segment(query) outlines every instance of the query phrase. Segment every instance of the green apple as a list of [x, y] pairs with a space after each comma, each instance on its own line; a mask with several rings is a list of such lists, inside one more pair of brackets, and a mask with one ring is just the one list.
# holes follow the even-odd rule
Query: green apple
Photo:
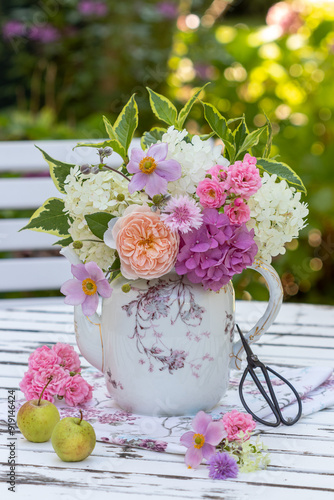
[[80, 409], [81, 418], [71, 417], [67, 417], [58, 422], [54, 428], [51, 438], [51, 442], [54, 449], [60, 459], [66, 462], [74, 462], [81, 461], [88, 457], [92, 452], [96, 443], [96, 437], [94, 429], [87, 421], [82, 420], [83, 416]]
[[45, 442], [49, 440], [55, 426], [60, 420], [59, 412], [55, 405], [48, 401], [41, 399], [45, 389], [50, 382], [52, 378], [52, 376], [44, 388], [38, 400], [36, 399], [28, 401], [22, 405], [17, 414], [17, 424], [21, 432], [28, 441], [35, 442]]

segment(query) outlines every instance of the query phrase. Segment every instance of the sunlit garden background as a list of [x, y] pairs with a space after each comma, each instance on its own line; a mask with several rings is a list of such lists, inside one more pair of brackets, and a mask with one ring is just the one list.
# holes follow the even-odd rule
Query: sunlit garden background
[[[205, 89], [205, 100], [214, 104], [228, 119], [245, 114], [249, 128], [264, 125], [266, 113], [273, 123], [274, 143], [272, 154], [291, 165], [302, 178], [308, 191], [309, 223], [298, 239], [288, 244], [288, 252], [272, 262], [281, 277], [287, 301], [334, 304], [334, 183], [333, 179], [334, 149], [334, 1], [298, 0], [275, 3], [269, 0], [234, 0], [182, 0], [178, 1], [128, 0], [121, 2], [113, 0], [51, 0], [35, 3], [25, 0], [3, 0], [0, 7], [2, 40], [0, 46], [0, 140], [76, 139], [105, 137], [102, 114], [113, 120], [135, 91], [141, 115], [138, 134], [157, 124], [150, 113], [146, 86], [166, 95], [180, 108], [198, 87], [211, 82]], [[238, 298], [263, 299], [268, 295], [259, 278], [248, 271], [234, 279]], [[207, 132], [201, 105], [195, 105], [186, 125], [190, 132]]]

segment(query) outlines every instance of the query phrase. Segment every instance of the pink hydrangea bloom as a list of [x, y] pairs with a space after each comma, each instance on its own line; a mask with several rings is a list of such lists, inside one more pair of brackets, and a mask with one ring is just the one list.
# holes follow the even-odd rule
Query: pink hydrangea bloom
[[215, 453], [216, 447], [227, 434], [224, 428], [224, 425], [222, 421], [212, 421], [212, 417], [203, 411], [199, 411], [192, 422], [193, 431], [189, 431], [182, 435], [180, 439], [181, 444], [188, 448], [185, 455], [185, 462], [188, 467], [196, 468], [201, 462], [203, 458], [208, 459]]
[[78, 353], [74, 349], [71, 345], [64, 343], [56, 343], [52, 348], [53, 351], [56, 352], [60, 359], [61, 359], [59, 363], [63, 368], [71, 372], [80, 372], [80, 361]]
[[224, 209], [224, 213], [228, 216], [231, 223], [234, 224], [241, 224], [248, 221], [250, 218], [250, 209], [247, 205], [242, 198], [236, 198], [233, 203], [229, 205]]
[[60, 362], [60, 358], [57, 353], [49, 348], [48, 346], [44, 345], [44, 346], [37, 348], [29, 357], [28, 363], [29, 367], [33, 370], [46, 370], [52, 368]]
[[[232, 410], [224, 415], [222, 420], [225, 429], [227, 433], [227, 437], [230, 442], [235, 440], [240, 441], [245, 441], [249, 439], [251, 432], [256, 428], [256, 424], [250, 414], [243, 413], [236, 410]], [[241, 432], [244, 435], [240, 435]]]
[[205, 208], [203, 212], [203, 224], [199, 229], [180, 236], [180, 248], [175, 265], [176, 272], [180, 275], [186, 274], [188, 279], [193, 283], [202, 283], [204, 288], [217, 291], [230, 281], [234, 275], [240, 273], [253, 262], [258, 249], [254, 239], [254, 230], [248, 230], [245, 224], [239, 225], [231, 224], [227, 215], [220, 213], [215, 209]]
[[221, 207], [224, 203], [226, 199], [226, 194], [221, 184], [215, 179], [206, 178], [199, 182], [197, 187], [196, 192], [200, 200], [201, 205], [205, 208], [217, 208]]
[[256, 158], [247, 153], [244, 157], [243, 161], [237, 161], [229, 167], [226, 180], [226, 187], [230, 193], [243, 197], [245, 199], [249, 199], [249, 197], [256, 193], [261, 186], [261, 180], [258, 168], [256, 166]]
[[177, 161], [172, 159], [166, 160], [168, 149], [168, 143], [161, 143], [157, 144], [153, 144], [146, 152], [139, 148], [132, 148], [130, 160], [127, 166], [128, 172], [134, 174], [131, 179], [128, 188], [131, 194], [137, 191], [141, 191], [144, 187], [147, 194], [151, 197], [155, 195], [167, 193], [167, 185], [169, 181], [175, 181], [181, 177], [181, 166]]
[[195, 201], [187, 196], [178, 196], [180, 197], [171, 198], [168, 202], [164, 210], [160, 217], [163, 222], [173, 231], [179, 231], [182, 233], [186, 233], [193, 229], [197, 229], [201, 226], [203, 219], [200, 208]]
[[72, 406], [76, 406], [84, 403], [92, 399], [92, 395], [93, 387], [89, 384], [82, 378], [80, 374], [76, 374], [74, 377], [68, 376], [67, 380], [63, 387], [63, 392], [64, 393], [60, 394], [65, 396], [65, 401], [68, 405]]
[[64, 300], [65, 304], [76, 305], [81, 304], [84, 315], [89, 316], [93, 315], [96, 311], [98, 306], [98, 294], [105, 298], [111, 297], [112, 289], [108, 281], [105, 277], [103, 272], [95, 262], [92, 261], [85, 264], [71, 265], [71, 271], [75, 278], [67, 281], [63, 284], [60, 290], [66, 296]]

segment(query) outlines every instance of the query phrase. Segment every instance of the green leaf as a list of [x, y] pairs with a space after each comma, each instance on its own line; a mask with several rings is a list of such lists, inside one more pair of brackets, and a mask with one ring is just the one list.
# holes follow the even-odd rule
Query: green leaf
[[113, 127], [113, 129], [117, 139], [120, 143], [124, 149], [127, 155], [128, 149], [133, 138], [134, 133], [138, 125], [138, 109], [137, 104], [135, 100], [135, 95], [132, 95], [131, 97], [120, 113]]
[[153, 144], [154, 144], [159, 140], [161, 140], [163, 135], [166, 131], [166, 128], [154, 127], [149, 131], [144, 133], [141, 139], [141, 147], [144, 149], [148, 148]]
[[286, 164], [282, 162], [278, 162], [271, 159], [259, 158], [256, 165], [261, 169], [271, 175], [276, 174], [278, 178], [282, 180], [286, 180], [291, 186], [302, 192], [307, 193], [306, 189], [302, 181], [298, 175]]
[[85, 219], [91, 232], [97, 237], [102, 240], [105, 232], [108, 228], [108, 224], [111, 219], [116, 217], [108, 213], [102, 212], [97, 212], [97, 213], [86, 215]]
[[157, 118], [163, 121], [169, 125], [173, 125], [178, 129], [177, 116], [177, 110], [170, 100], [162, 95], [155, 92], [147, 87], [149, 94], [150, 104], [153, 112]]
[[103, 119], [107, 133], [111, 140], [111, 146], [116, 153], [117, 153], [125, 160], [127, 152], [126, 151], [124, 147], [119, 140], [117, 135], [115, 132], [113, 127], [109, 121], [104, 115]]
[[252, 132], [246, 136], [238, 152], [238, 156], [242, 153], [243, 153], [249, 150], [254, 146], [258, 144], [260, 137], [264, 131], [265, 130], [267, 129], [267, 125], [258, 129], [257, 129]]
[[67, 176], [70, 172], [71, 167], [72, 169], [76, 165], [62, 162], [58, 160], [52, 159], [49, 155], [36, 145], [35, 147], [40, 150], [44, 158], [47, 162], [49, 164], [50, 172], [51, 177], [56, 187], [61, 193], [65, 194], [66, 192], [64, 188], [64, 182]]
[[63, 210], [64, 208], [64, 200], [57, 198], [48, 198], [41, 207], [37, 209], [31, 217], [29, 223], [24, 227], [19, 230], [29, 229], [41, 232], [46, 232], [61, 237], [68, 237], [69, 224], [68, 217]]
[[233, 163], [235, 155], [235, 151], [234, 138], [227, 125], [227, 121], [212, 104], [202, 102], [204, 109], [204, 116], [211, 128], [219, 138], [221, 138], [224, 143], [228, 158], [231, 163]]
[[97, 143], [78, 143], [73, 149], [73, 150], [77, 148], [78, 147], [93, 147], [97, 148], [112, 147], [112, 141], [110, 140], [105, 140], [105, 141]]
[[242, 120], [240, 123], [233, 133], [235, 139], [236, 155], [237, 157], [240, 148], [243, 143], [249, 132], [245, 121], [245, 120], [244, 116]]
[[200, 94], [204, 89], [211, 82], [208, 82], [198, 90], [197, 90], [180, 111], [178, 117], [178, 128], [181, 130], [187, 117], [197, 99]]
[[267, 140], [265, 148], [263, 153], [263, 157], [265, 158], [269, 158], [270, 156], [272, 143], [272, 139], [273, 135], [272, 126], [270, 121], [265, 112], [264, 114], [266, 119], [267, 125], [266, 123], [267, 129]]
[[53, 243], [53, 247], [55, 245], [59, 245], [63, 247], [69, 246], [73, 241], [72, 237], [71, 236], [67, 236], [69, 237], [64, 238]]
[[210, 132], [212, 133], [199, 135], [200, 139], [203, 141], [207, 140], [211, 138], [215, 135], [215, 132]]

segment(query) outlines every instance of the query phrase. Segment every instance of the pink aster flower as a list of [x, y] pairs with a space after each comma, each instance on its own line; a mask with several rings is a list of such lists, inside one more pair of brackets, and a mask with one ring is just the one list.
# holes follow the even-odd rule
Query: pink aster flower
[[220, 442], [227, 435], [222, 421], [212, 421], [212, 417], [203, 411], [199, 411], [191, 423], [194, 431], [189, 431], [182, 435], [180, 439], [180, 443], [188, 448], [185, 457], [185, 462], [188, 467], [196, 468], [201, 462], [203, 458], [208, 459], [215, 453], [216, 447]]
[[128, 172], [134, 174], [129, 184], [128, 189], [131, 194], [144, 188], [147, 194], [151, 197], [158, 194], [167, 194], [167, 185], [169, 181], [175, 181], [181, 177], [181, 165], [174, 159], [166, 160], [168, 149], [168, 143], [153, 144], [147, 151], [137, 148], [132, 148], [130, 160], [127, 166]]
[[250, 209], [247, 205], [242, 198], [236, 198], [233, 203], [224, 209], [224, 213], [228, 216], [231, 223], [234, 224], [241, 224], [248, 221], [250, 218]]
[[89, 384], [82, 378], [80, 374], [76, 374], [74, 377], [68, 376], [68, 377], [63, 387], [62, 393], [61, 395], [65, 396], [65, 401], [68, 405], [72, 406], [76, 406], [84, 403], [92, 399], [92, 395], [93, 387]]
[[196, 191], [196, 193], [199, 197], [201, 205], [205, 208], [220, 208], [224, 203], [226, 199], [226, 194], [222, 185], [215, 179], [206, 178], [199, 182]]
[[64, 300], [65, 304], [76, 305], [81, 304], [84, 315], [89, 316], [93, 315], [96, 311], [98, 306], [98, 294], [102, 297], [107, 298], [111, 296], [112, 290], [108, 281], [105, 277], [103, 272], [95, 262], [92, 261], [85, 264], [71, 265], [71, 271], [75, 278], [67, 281], [63, 284], [60, 290], [66, 296]]
[[251, 432], [256, 428], [256, 424], [250, 414], [243, 413], [236, 410], [232, 410], [224, 415], [222, 420], [227, 433], [227, 437], [229, 441], [245, 441], [249, 439]]
[[71, 345], [64, 343], [56, 343], [52, 348], [53, 351], [56, 352], [60, 359], [59, 364], [66, 370], [73, 372], [80, 372], [80, 361], [78, 353], [74, 349]]
[[202, 225], [203, 217], [199, 206], [195, 201], [187, 196], [178, 196], [180, 197], [171, 198], [167, 204], [160, 218], [172, 231], [179, 231], [182, 233], [186, 233], [193, 229], [198, 229]]
[[238, 474], [238, 466], [236, 460], [231, 456], [227, 453], [223, 452], [218, 452], [210, 457], [208, 461], [209, 473], [209, 477], [213, 479], [218, 479], [225, 480], [229, 478], [236, 478]]
[[258, 168], [256, 166], [256, 158], [247, 153], [244, 157], [243, 161], [237, 161], [229, 167], [225, 184], [230, 193], [232, 193], [247, 199], [258, 191], [261, 186], [261, 180]]
[[44, 345], [44, 346], [37, 348], [29, 357], [28, 363], [29, 367], [33, 370], [44, 370], [51, 369], [60, 362], [60, 358], [57, 353], [49, 348], [48, 346]]

